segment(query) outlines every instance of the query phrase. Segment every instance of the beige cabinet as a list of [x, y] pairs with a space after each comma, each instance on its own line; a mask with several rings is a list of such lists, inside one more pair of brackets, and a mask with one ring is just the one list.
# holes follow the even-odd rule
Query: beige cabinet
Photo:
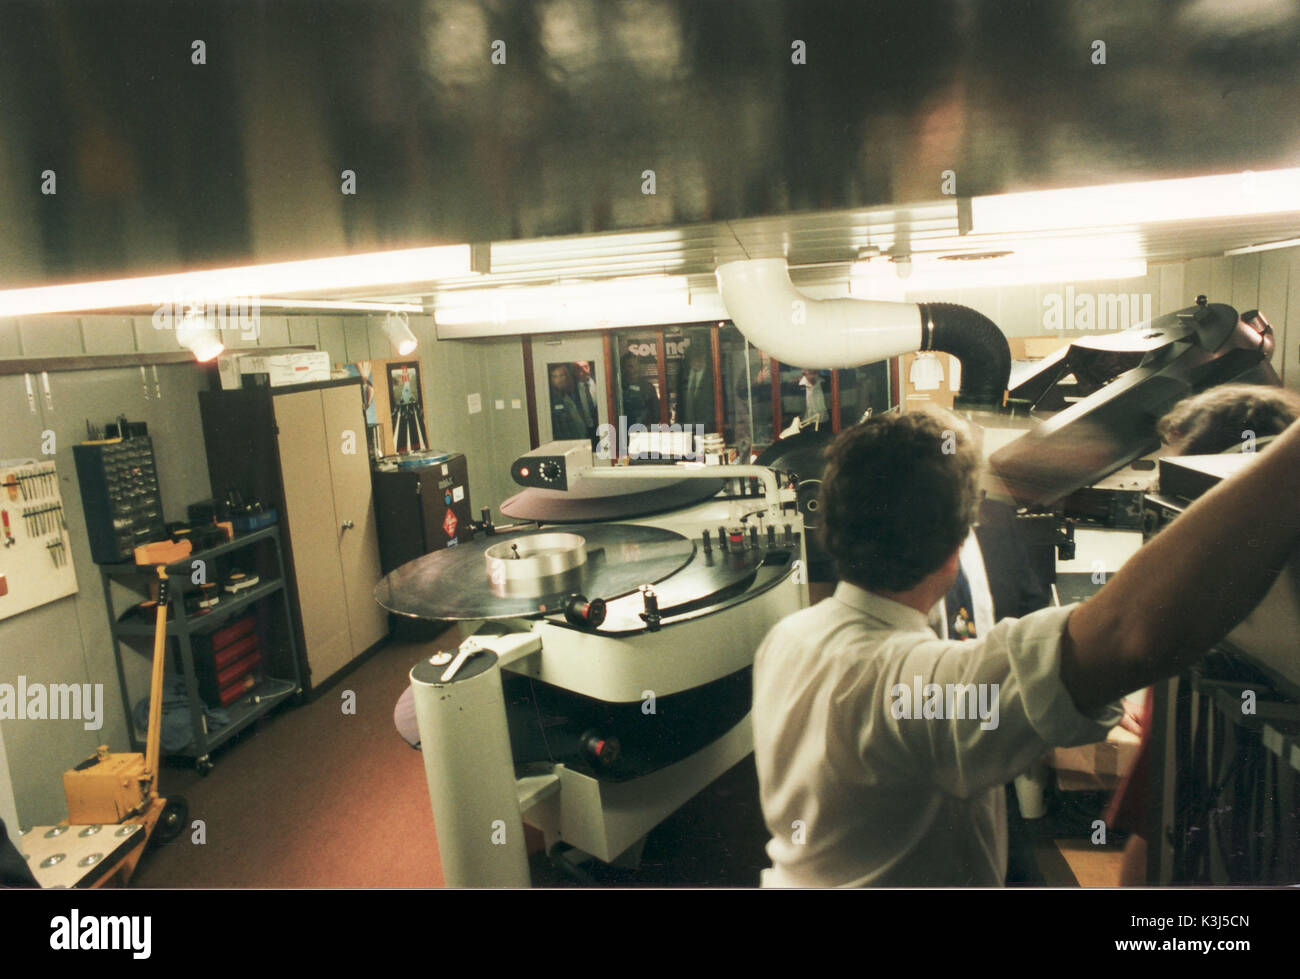
[[279, 507], [285, 538], [298, 638], [305, 665], [306, 687], [317, 687], [387, 635], [387, 615], [372, 596], [381, 574], [364, 419], [358, 384], [344, 381], [289, 388], [204, 393], [201, 400], [214, 496], [223, 497], [229, 487], [238, 490], [243, 497]]

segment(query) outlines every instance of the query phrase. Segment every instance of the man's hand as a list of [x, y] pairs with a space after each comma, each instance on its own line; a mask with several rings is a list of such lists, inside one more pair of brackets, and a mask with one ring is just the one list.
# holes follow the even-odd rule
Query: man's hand
[[1135, 735], [1141, 737], [1143, 732], [1140, 709], [1136, 707], [1129, 699], [1125, 698], [1122, 702], [1123, 715], [1119, 723], [1122, 728]]

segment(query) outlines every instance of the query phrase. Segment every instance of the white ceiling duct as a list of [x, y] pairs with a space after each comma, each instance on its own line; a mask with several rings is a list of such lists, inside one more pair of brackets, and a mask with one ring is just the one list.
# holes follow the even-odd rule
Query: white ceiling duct
[[747, 340], [783, 364], [810, 369], [849, 368], [917, 351], [936, 350], [952, 353], [962, 363], [962, 380], [955, 404], [970, 407], [1000, 405], [1004, 399], [1010, 368], [1009, 345], [998, 327], [975, 309], [948, 303], [903, 303], [850, 298], [817, 300], [793, 288], [784, 258], [730, 262], [716, 269], [719, 291], [729, 316]]
[[719, 266], [716, 273], [721, 298], [729, 316], [749, 342], [782, 363], [810, 369], [846, 368], [875, 362], [923, 349], [923, 320], [918, 304], [849, 298], [818, 300], [796, 290], [791, 281], [785, 259], [761, 259], [732, 262]]

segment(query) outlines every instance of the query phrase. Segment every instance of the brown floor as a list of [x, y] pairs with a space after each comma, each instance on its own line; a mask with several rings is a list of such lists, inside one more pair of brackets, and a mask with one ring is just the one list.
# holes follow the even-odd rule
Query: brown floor
[[1119, 887], [1123, 856], [1123, 850], [1112, 847], [1103, 848], [1092, 845], [1087, 839], [1056, 840], [1055, 845], [1080, 887]]
[[[145, 855], [132, 884], [141, 887], [426, 887], [443, 885], [421, 755], [398, 737], [392, 721], [393, 706], [408, 682], [408, 671], [419, 655], [409, 643], [390, 643], [307, 705], [275, 711], [214, 756], [215, 769], [203, 778], [191, 768], [166, 768], [162, 774], [161, 793], [178, 793], [188, 800], [191, 820], [203, 820], [206, 842], [195, 844], [192, 832]], [[349, 689], [356, 694], [356, 714], [342, 713], [342, 694]], [[438, 639], [439, 645], [455, 645], [459, 636], [453, 628]]]

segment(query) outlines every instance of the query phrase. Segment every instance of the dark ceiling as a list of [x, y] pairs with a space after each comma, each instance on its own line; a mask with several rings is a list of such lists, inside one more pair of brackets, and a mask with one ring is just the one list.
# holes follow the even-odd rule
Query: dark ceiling
[[[1289, 166], [1300, 162], [1295, 112], [1300, 95], [1300, 7], [1288, 0], [899, 0], [895, 2], [720, 0], [495, 0], [367, 0], [359, 2], [2, 3], [0, 12], [0, 285], [9, 286], [455, 241], [484, 241], [640, 228], [936, 199], [949, 169], [960, 195]], [[45, 170], [56, 171], [57, 194], [40, 193]], [[343, 170], [356, 172], [356, 195], [341, 193]], [[193, 41], [206, 44], [206, 65], [192, 63]], [[795, 40], [806, 44], [806, 64], [791, 63]], [[645, 170], [655, 171], [656, 194], [643, 194]], [[505, 65], [491, 62], [496, 40], [505, 42]], [[1105, 64], [1095, 64], [1095, 41], [1105, 42]]]

